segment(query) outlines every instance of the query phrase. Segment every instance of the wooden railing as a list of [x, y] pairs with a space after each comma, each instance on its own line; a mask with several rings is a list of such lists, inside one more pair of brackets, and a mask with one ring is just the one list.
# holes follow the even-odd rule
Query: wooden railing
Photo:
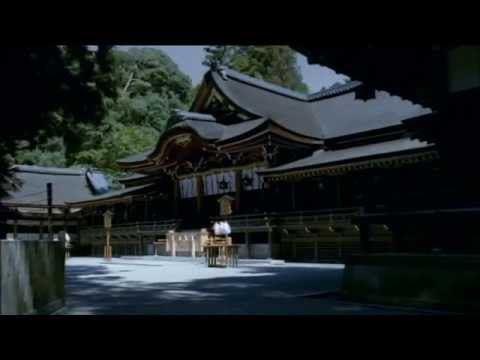
[[[158, 232], [173, 230], [180, 224], [181, 220], [175, 219], [170, 220], [148, 222], [137, 222], [118, 224], [112, 224], [112, 232], [116, 231], [123, 232], [129, 232], [133, 231], [141, 233]], [[96, 226], [85, 226], [81, 229], [87, 229], [93, 231], [104, 230], [104, 226], [98, 225]]]
[[[134, 239], [140, 236], [160, 236], [165, 235], [168, 231], [177, 229], [180, 223], [180, 220], [170, 220], [150, 222], [140, 222], [120, 224], [113, 224], [111, 231], [112, 241], [115, 241], [119, 239], [125, 240]], [[80, 237], [82, 242], [102, 241], [105, 236], [105, 228], [102, 226], [85, 226], [80, 228]]]
[[227, 220], [232, 228], [256, 228], [282, 226], [302, 226], [319, 223], [327, 223], [336, 224], [349, 223], [352, 216], [357, 216], [363, 214], [363, 208], [357, 207], [355, 208], [344, 208], [326, 209], [311, 211], [287, 212], [237, 215], [226, 217], [212, 217], [211, 222], [216, 221]]
[[227, 220], [232, 228], [238, 227], [257, 228], [267, 227], [267, 222], [272, 220], [272, 214], [262, 213], [264, 214], [253, 214], [237, 215], [226, 217], [212, 217], [211, 220], [214, 221], [218, 221]]

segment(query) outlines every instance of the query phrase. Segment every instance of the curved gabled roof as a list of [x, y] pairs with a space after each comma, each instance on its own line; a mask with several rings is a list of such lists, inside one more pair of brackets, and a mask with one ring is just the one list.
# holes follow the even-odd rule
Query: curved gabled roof
[[274, 85], [239, 73], [233, 70], [224, 68], [219, 70], [211, 71], [210, 76], [219, 92], [235, 105], [247, 112], [257, 116], [271, 119], [280, 125], [292, 131], [304, 135], [324, 139], [345, 136], [366, 131], [399, 125], [406, 119], [432, 113], [431, 109], [426, 108], [383, 91], [375, 91], [376, 97], [366, 101], [356, 98], [355, 90], [363, 84], [358, 81], [351, 81], [344, 84], [337, 84], [327, 89], [308, 95], [303, 94]]
[[206, 121], [185, 120], [178, 123], [169, 128], [168, 131], [174, 129], [183, 128], [192, 130], [196, 133], [202, 138], [206, 140], [215, 140], [221, 138], [224, 131], [225, 126], [216, 122]]
[[336, 150], [326, 151], [322, 149], [315, 152], [310, 156], [293, 162], [261, 171], [262, 175], [270, 176], [292, 172], [300, 170], [323, 167], [346, 162], [356, 161], [377, 156], [381, 156], [404, 153], [410, 151], [431, 149], [435, 148], [435, 144], [408, 138], [402, 138], [393, 140]]
[[117, 163], [122, 164], [139, 163], [144, 161], [148, 159], [148, 156], [152, 153], [154, 149], [150, 149], [150, 150], [140, 153], [136, 154], [117, 160]]
[[320, 122], [316, 121], [311, 109], [308, 105], [308, 98], [303, 94], [289, 90], [258, 80], [257, 80], [229, 69], [224, 71], [224, 76], [217, 71], [211, 71], [211, 77], [219, 92], [225, 96], [236, 106], [257, 117], [270, 118], [282, 126], [300, 134], [320, 138], [324, 137]]
[[63, 206], [69, 202], [80, 201], [84, 199], [94, 199], [100, 196], [93, 185], [87, 177], [88, 173], [86, 169], [77, 169], [59, 168], [19, 165], [11, 167], [13, 177], [15, 184], [11, 189], [7, 191], [7, 195], [1, 199], [1, 203], [15, 205], [47, 205], [47, 196], [46, 183], [52, 183], [52, 204], [55, 206]]
[[[250, 120], [230, 125], [222, 124], [220, 120], [209, 114], [195, 112], [177, 111], [169, 123], [167, 131], [161, 136], [155, 149], [117, 161], [121, 165], [135, 165], [147, 162], [156, 155], [161, 143], [179, 129], [185, 129], [194, 133], [204, 140], [214, 143], [224, 143], [263, 126], [266, 121], [271, 121], [284, 129], [298, 135], [321, 141], [352, 136], [358, 134], [388, 128], [401, 126], [404, 120], [432, 113], [429, 109], [383, 91], [375, 91], [375, 98], [367, 100], [358, 99], [355, 90], [364, 85], [358, 81], [350, 81], [344, 84], [336, 84], [331, 87], [309, 95], [290, 90], [240, 73], [226, 68], [210, 70], [205, 76], [204, 89], [214, 89], [235, 106], [244, 112], [250, 114]], [[203, 101], [208, 98], [205, 91], [191, 108], [197, 111], [205, 111]]]

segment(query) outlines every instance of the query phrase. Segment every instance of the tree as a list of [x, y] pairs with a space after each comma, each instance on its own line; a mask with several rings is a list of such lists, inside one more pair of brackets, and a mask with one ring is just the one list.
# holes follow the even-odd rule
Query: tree
[[110, 46], [98, 46], [97, 51], [90, 51], [87, 46], [47, 46], [38, 48], [30, 47], [4, 48], [2, 53], [3, 65], [5, 70], [2, 78], [4, 91], [3, 106], [3, 117], [8, 120], [3, 123], [0, 145], [0, 181], [4, 186], [9, 177], [8, 168], [12, 163], [20, 144], [41, 151], [37, 146], [42, 143], [48, 143], [50, 137], [64, 136], [63, 131], [69, 129], [69, 124], [89, 123], [99, 123], [105, 111], [104, 100], [105, 96], [116, 97], [112, 74]]
[[42, 166], [65, 167], [66, 165], [65, 146], [62, 138], [58, 137], [48, 138], [46, 143], [37, 145], [34, 149], [23, 149], [17, 150], [16, 157], [16, 162], [22, 164]]
[[118, 89], [119, 97], [109, 105], [109, 109], [100, 127], [80, 125], [75, 131], [84, 141], [75, 155], [73, 161], [75, 165], [87, 164], [101, 169], [115, 175], [121, 175], [120, 169], [116, 163], [117, 159], [153, 148], [158, 140], [159, 134], [163, 132], [170, 116], [175, 109], [186, 109], [191, 102], [192, 90], [191, 81], [189, 77], [181, 72], [175, 63], [161, 50], [149, 48], [131, 48], [127, 51], [117, 50], [113, 52], [115, 68], [115, 75], [118, 82]]
[[207, 54], [203, 63], [205, 65], [213, 67], [223, 65], [231, 68], [243, 73], [290, 89], [305, 93], [308, 93], [308, 87], [303, 81], [297, 62], [296, 54], [292, 49], [287, 46], [212, 46], [206, 48]]

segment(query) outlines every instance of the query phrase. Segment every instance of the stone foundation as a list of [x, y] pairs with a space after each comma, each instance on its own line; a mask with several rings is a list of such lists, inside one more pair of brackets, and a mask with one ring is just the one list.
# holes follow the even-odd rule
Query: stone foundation
[[0, 314], [14, 315], [27, 314], [44, 314], [53, 312], [64, 306], [65, 249], [61, 242], [37, 241], [12, 241], [0, 240]]
[[410, 306], [458, 311], [480, 312], [480, 256], [442, 255], [390, 254], [376, 254], [374, 255], [362, 255], [350, 257], [346, 262], [342, 290], [343, 295], [348, 299], [373, 303], [403, 306]]

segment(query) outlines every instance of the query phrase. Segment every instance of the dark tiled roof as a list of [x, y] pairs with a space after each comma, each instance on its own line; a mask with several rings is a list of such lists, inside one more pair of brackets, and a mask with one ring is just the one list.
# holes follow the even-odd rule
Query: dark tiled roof
[[431, 110], [382, 91], [376, 91], [376, 98], [365, 101], [356, 98], [354, 90], [363, 84], [357, 81], [335, 86], [310, 95], [305, 95], [281, 88], [225, 68], [223, 76], [217, 71], [211, 71], [212, 78], [219, 90], [237, 106], [252, 114], [273, 120], [282, 126], [303, 135], [323, 139], [343, 136], [365, 131], [398, 125], [405, 119], [430, 113]]
[[262, 174], [268, 175], [309, 168], [312, 168], [339, 163], [346, 161], [357, 160], [374, 156], [391, 154], [420, 149], [424, 149], [435, 146], [431, 144], [417, 140], [413, 140], [409, 138], [403, 138], [394, 140], [354, 147], [344, 149], [329, 151], [321, 150], [317, 151], [311, 156], [280, 166], [261, 171]]
[[47, 200], [46, 183], [52, 183], [52, 203], [55, 205], [65, 205], [66, 202], [82, 200], [86, 198], [94, 198], [101, 195], [95, 195], [94, 190], [89, 183], [86, 174], [86, 170], [68, 169], [44, 167], [20, 165], [12, 167], [13, 175], [18, 186], [14, 189], [9, 190], [7, 195], [1, 201], [6, 204], [32, 204], [47, 205]]
[[[299, 93], [299, 95], [292, 94], [291, 91], [275, 91], [271, 88], [279, 88], [273, 85], [266, 87], [264, 82], [250, 80], [252, 78], [242, 75], [242, 78], [236, 74], [239, 74], [228, 69], [226, 79], [217, 72], [212, 72], [212, 78], [219, 90], [235, 105], [251, 114], [261, 117], [270, 119], [276, 122], [280, 125], [297, 133], [313, 137], [324, 138], [320, 123], [316, 119], [309, 105], [305, 95]], [[250, 81], [245, 81], [247, 77]]]
[[178, 110], [175, 115], [183, 120], [190, 120], [207, 121], [214, 122], [216, 121], [215, 117], [209, 114], [196, 113]]
[[430, 109], [420, 106], [396, 96], [393, 96], [383, 91], [376, 91], [374, 99], [364, 100], [356, 99], [354, 92], [346, 93], [311, 103], [312, 110], [316, 117], [316, 120], [310, 120], [321, 122], [323, 130], [327, 138], [334, 138], [384, 128], [401, 125], [403, 120], [431, 113]]
[[71, 201], [67, 202], [69, 206], [70, 205], [74, 207], [81, 207], [81, 205], [88, 203], [90, 204], [94, 202], [98, 202], [115, 199], [130, 195], [133, 195], [153, 186], [153, 184], [146, 184], [142, 185], [133, 187], [129, 187], [124, 189], [112, 191], [106, 194], [101, 195], [92, 197], [87, 197], [75, 201]]
[[147, 151], [129, 156], [121, 159], [117, 160], [118, 163], [133, 163], [145, 161], [148, 157], [148, 155], [152, 153], [153, 150], [149, 150]]
[[14, 165], [11, 169], [15, 171], [26, 173], [44, 174], [55, 175], [82, 175], [86, 173], [86, 169], [80, 168], [82, 169], [59, 168], [51, 167], [47, 167], [28, 165]]
[[142, 174], [134, 174], [120, 178], [118, 178], [118, 181], [122, 182], [126, 182], [130, 181], [137, 180], [148, 177], [148, 175]]
[[209, 121], [185, 120], [178, 123], [168, 129], [169, 130], [182, 127], [185, 128], [189, 128], [193, 130], [202, 138], [208, 140], [214, 140], [219, 139], [222, 135], [225, 127], [224, 125]]
[[[337, 84], [327, 89], [308, 95], [287, 89], [240, 73], [230, 69], [223, 68], [209, 73], [216, 87], [234, 104], [252, 115], [255, 119], [232, 125], [221, 125], [212, 115], [182, 111], [177, 111], [167, 130], [182, 127], [192, 129], [201, 137], [209, 141], [224, 142], [252, 130], [270, 120], [291, 131], [302, 135], [323, 140], [395, 126], [401, 125], [403, 120], [431, 113], [428, 109], [382, 91], [376, 91], [376, 98], [365, 101], [356, 98], [354, 90], [363, 84], [358, 81], [351, 81], [344, 84]], [[153, 150], [118, 160], [119, 165], [146, 161]]]
[[323, 89], [315, 93], [308, 95], [308, 99], [311, 101], [315, 101], [329, 96], [338, 95], [345, 92], [348, 92], [362, 85], [362, 82], [358, 81], [350, 81], [344, 84], [335, 84], [327, 89]]
[[222, 135], [217, 141], [222, 142], [243, 134], [254, 129], [268, 121], [268, 119], [264, 118], [259, 119], [247, 121], [240, 123], [227, 126], [224, 127], [224, 131]]

